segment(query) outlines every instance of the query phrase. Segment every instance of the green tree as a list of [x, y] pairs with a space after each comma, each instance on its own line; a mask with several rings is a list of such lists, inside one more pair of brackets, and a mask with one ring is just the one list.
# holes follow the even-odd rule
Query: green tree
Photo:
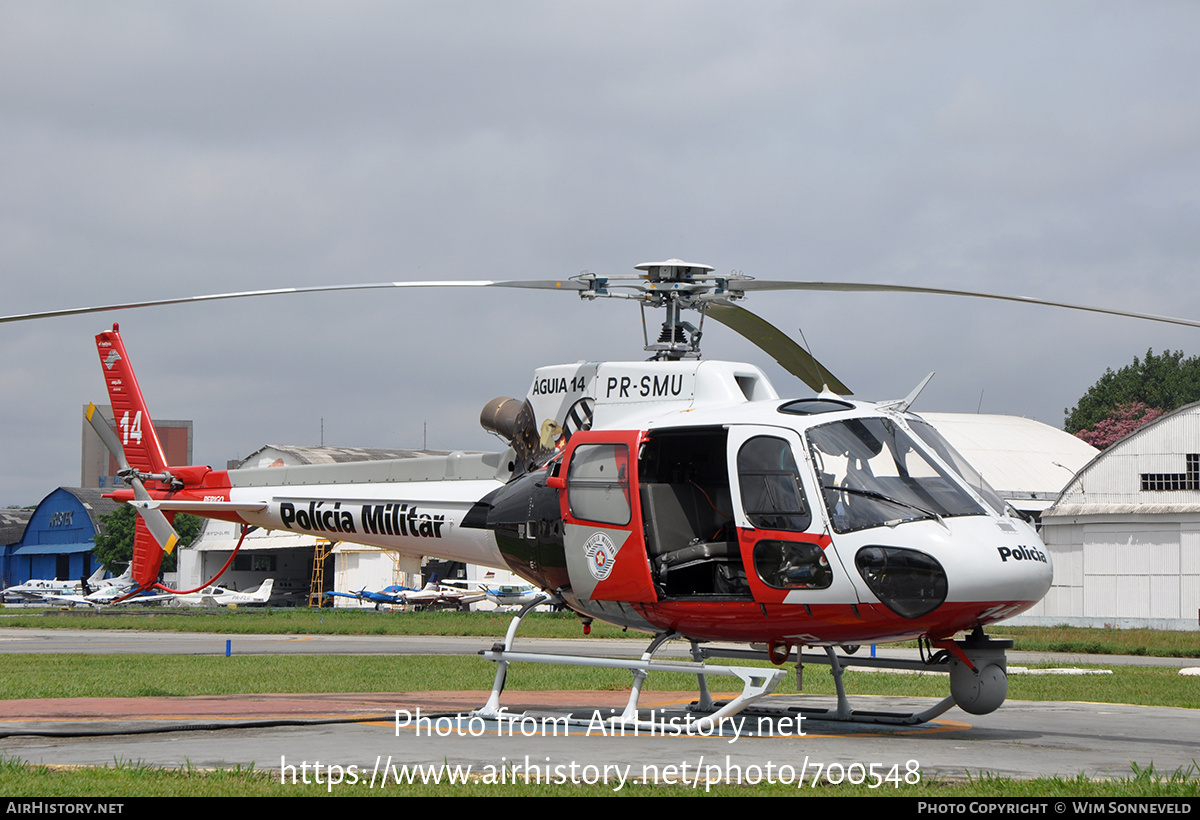
[[1200, 401], [1200, 355], [1184, 359], [1183, 351], [1166, 351], [1156, 355], [1149, 349], [1144, 359], [1134, 358], [1133, 363], [1115, 372], [1110, 369], [1083, 395], [1075, 407], [1065, 410], [1064, 430], [1072, 434], [1093, 429], [1101, 422], [1113, 418], [1119, 407], [1140, 402], [1148, 407], [1168, 412], [1191, 402]]
[[[137, 515], [133, 507], [122, 503], [115, 512], [100, 516], [101, 531], [94, 536], [96, 546], [92, 552], [111, 573], [118, 574], [128, 565], [132, 557], [135, 527]], [[173, 552], [164, 558], [162, 569], [166, 572], [175, 572], [178, 549], [190, 545], [199, 534], [204, 519], [186, 514], [178, 514], [173, 523], [180, 540]]]

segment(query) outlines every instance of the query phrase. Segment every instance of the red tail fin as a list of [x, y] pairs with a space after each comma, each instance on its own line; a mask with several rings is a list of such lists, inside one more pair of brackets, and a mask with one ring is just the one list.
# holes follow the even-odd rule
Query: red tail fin
[[147, 472], [162, 472], [167, 466], [165, 457], [119, 333], [118, 325], [114, 324], [112, 329], [96, 336], [97, 348], [102, 365], [119, 437], [127, 460], [133, 468]]
[[[115, 323], [112, 330], [96, 335], [97, 347], [116, 423], [117, 441], [129, 466], [143, 473], [162, 473], [167, 467], [165, 456], [120, 336], [118, 327]], [[172, 547], [174, 534], [169, 525], [174, 514], [140, 513], [135, 524], [131, 574], [139, 589], [146, 589], [157, 582], [165, 548]], [[171, 537], [170, 543], [162, 545], [156, 540], [145, 519], [146, 514], [157, 516], [156, 520]], [[135, 491], [145, 496], [145, 490], [137, 478], [132, 478]]]

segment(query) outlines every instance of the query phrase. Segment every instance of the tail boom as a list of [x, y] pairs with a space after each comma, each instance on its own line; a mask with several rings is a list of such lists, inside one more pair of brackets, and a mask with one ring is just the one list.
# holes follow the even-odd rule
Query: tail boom
[[138, 512], [132, 575], [141, 590], [156, 583], [163, 555], [175, 546], [175, 534], [169, 522], [180, 512], [268, 529], [372, 545], [410, 555], [423, 555], [505, 568], [494, 533], [466, 520], [482, 499], [505, 484], [510, 469], [500, 453], [458, 453], [381, 461], [213, 471], [205, 466], [168, 466], [116, 324], [95, 338], [118, 430], [88, 418], [122, 465], [130, 486], [107, 496], [132, 505]]

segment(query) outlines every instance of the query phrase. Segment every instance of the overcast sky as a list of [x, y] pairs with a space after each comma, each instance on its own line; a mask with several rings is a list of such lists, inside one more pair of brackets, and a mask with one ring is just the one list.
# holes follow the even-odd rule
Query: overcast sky
[[[784, 2], [66, 2], [0, 2], [0, 313], [269, 287], [434, 278], [558, 278], [581, 272], [628, 274], [636, 263], [676, 257], [765, 278], [884, 282], [998, 291], [1200, 319], [1196, 271], [1200, 250], [1200, 4], [1188, 2], [818, 3]], [[195, 460], [219, 467], [268, 443], [318, 444], [342, 445], [419, 448], [426, 422], [430, 448], [496, 448], [478, 425], [478, 410], [494, 395], [524, 396], [536, 366], [573, 360], [643, 358], [639, 312], [625, 302], [585, 303], [560, 293], [391, 291], [279, 297], [0, 325], [0, 504], [31, 504], [78, 479], [82, 404], [107, 402], [92, 336], [118, 320], [153, 416], [195, 420]], [[1040, 308], [939, 297], [796, 293], [759, 296], [743, 303], [790, 333], [802, 328], [815, 354], [862, 398], [901, 398], [931, 369], [938, 373], [915, 409], [1019, 414], [1061, 427], [1063, 413], [1102, 373], [1154, 348], [1198, 352], [1200, 331]], [[760, 363], [784, 396], [810, 392], [723, 327], [705, 333], [705, 356]]]

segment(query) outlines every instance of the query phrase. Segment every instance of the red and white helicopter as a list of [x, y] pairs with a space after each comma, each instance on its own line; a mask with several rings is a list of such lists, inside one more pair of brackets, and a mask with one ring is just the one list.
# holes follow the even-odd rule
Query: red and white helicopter
[[[133, 489], [113, 494], [139, 511], [133, 573], [140, 590], [154, 586], [162, 556], [177, 541], [170, 520], [179, 512], [511, 570], [546, 593], [537, 603], [559, 600], [582, 615], [650, 633], [656, 637], [639, 660], [522, 653], [513, 649], [516, 630], [532, 603], [514, 619], [504, 642], [483, 655], [499, 664], [492, 696], [479, 714], [498, 715], [507, 664], [520, 660], [631, 668], [635, 682], [622, 721], [636, 720], [641, 681], [652, 670], [696, 673], [701, 697], [695, 708], [715, 723], [773, 690], [784, 670], [705, 662], [717, 658], [829, 663], [838, 687], [838, 707], [809, 717], [901, 723], [926, 721], [955, 705], [977, 715], [995, 710], [1006, 698], [1005, 642], [987, 638], [984, 627], [1032, 607], [1051, 587], [1052, 564], [1034, 527], [1008, 507], [933, 427], [907, 411], [925, 381], [904, 400], [875, 403], [853, 400], [848, 389], [778, 329], [734, 303], [751, 292], [770, 290], [883, 291], [973, 296], [1081, 309], [1200, 327], [1197, 322], [1018, 297], [903, 286], [757, 280], [674, 259], [635, 266], [639, 273], [618, 278], [587, 274], [561, 281], [399, 282], [224, 294], [0, 317], [1, 322], [153, 305], [322, 290], [451, 286], [568, 290], [586, 299], [626, 298], [667, 312], [657, 341], [645, 340], [650, 361], [557, 364], [537, 369], [525, 399], [496, 398], [484, 407], [481, 423], [510, 443], [505, 452], [276, 468], [226, 470], [166, 464], [117, 326], [95, 337], [118, 431], [90, 410], [87, 417], [119, 461]], [[848, 665], [949, 668], [951, 696], [920, 715], [888, 715], [852, 711], [842, 688], [841, 668]], [[819, 395], [787, 400], [754, 365], [701, 359], [698, 343], [707, 317], [753, 340]], [[920, 639], [922, 661], [849, 658], [834, 647]], [[744, 691], [723, 706], [713, 702], [704, 683], [707, 673], [741, 677]], [[655, 660], [657, 650], [672, 637], [691, 641], [693, 662]], [[749, 643], [766, 649], [720, 650], [703, 645], [712, 641]], [[699, 312], [698, 326], [682, 320], [684, 309]]]

